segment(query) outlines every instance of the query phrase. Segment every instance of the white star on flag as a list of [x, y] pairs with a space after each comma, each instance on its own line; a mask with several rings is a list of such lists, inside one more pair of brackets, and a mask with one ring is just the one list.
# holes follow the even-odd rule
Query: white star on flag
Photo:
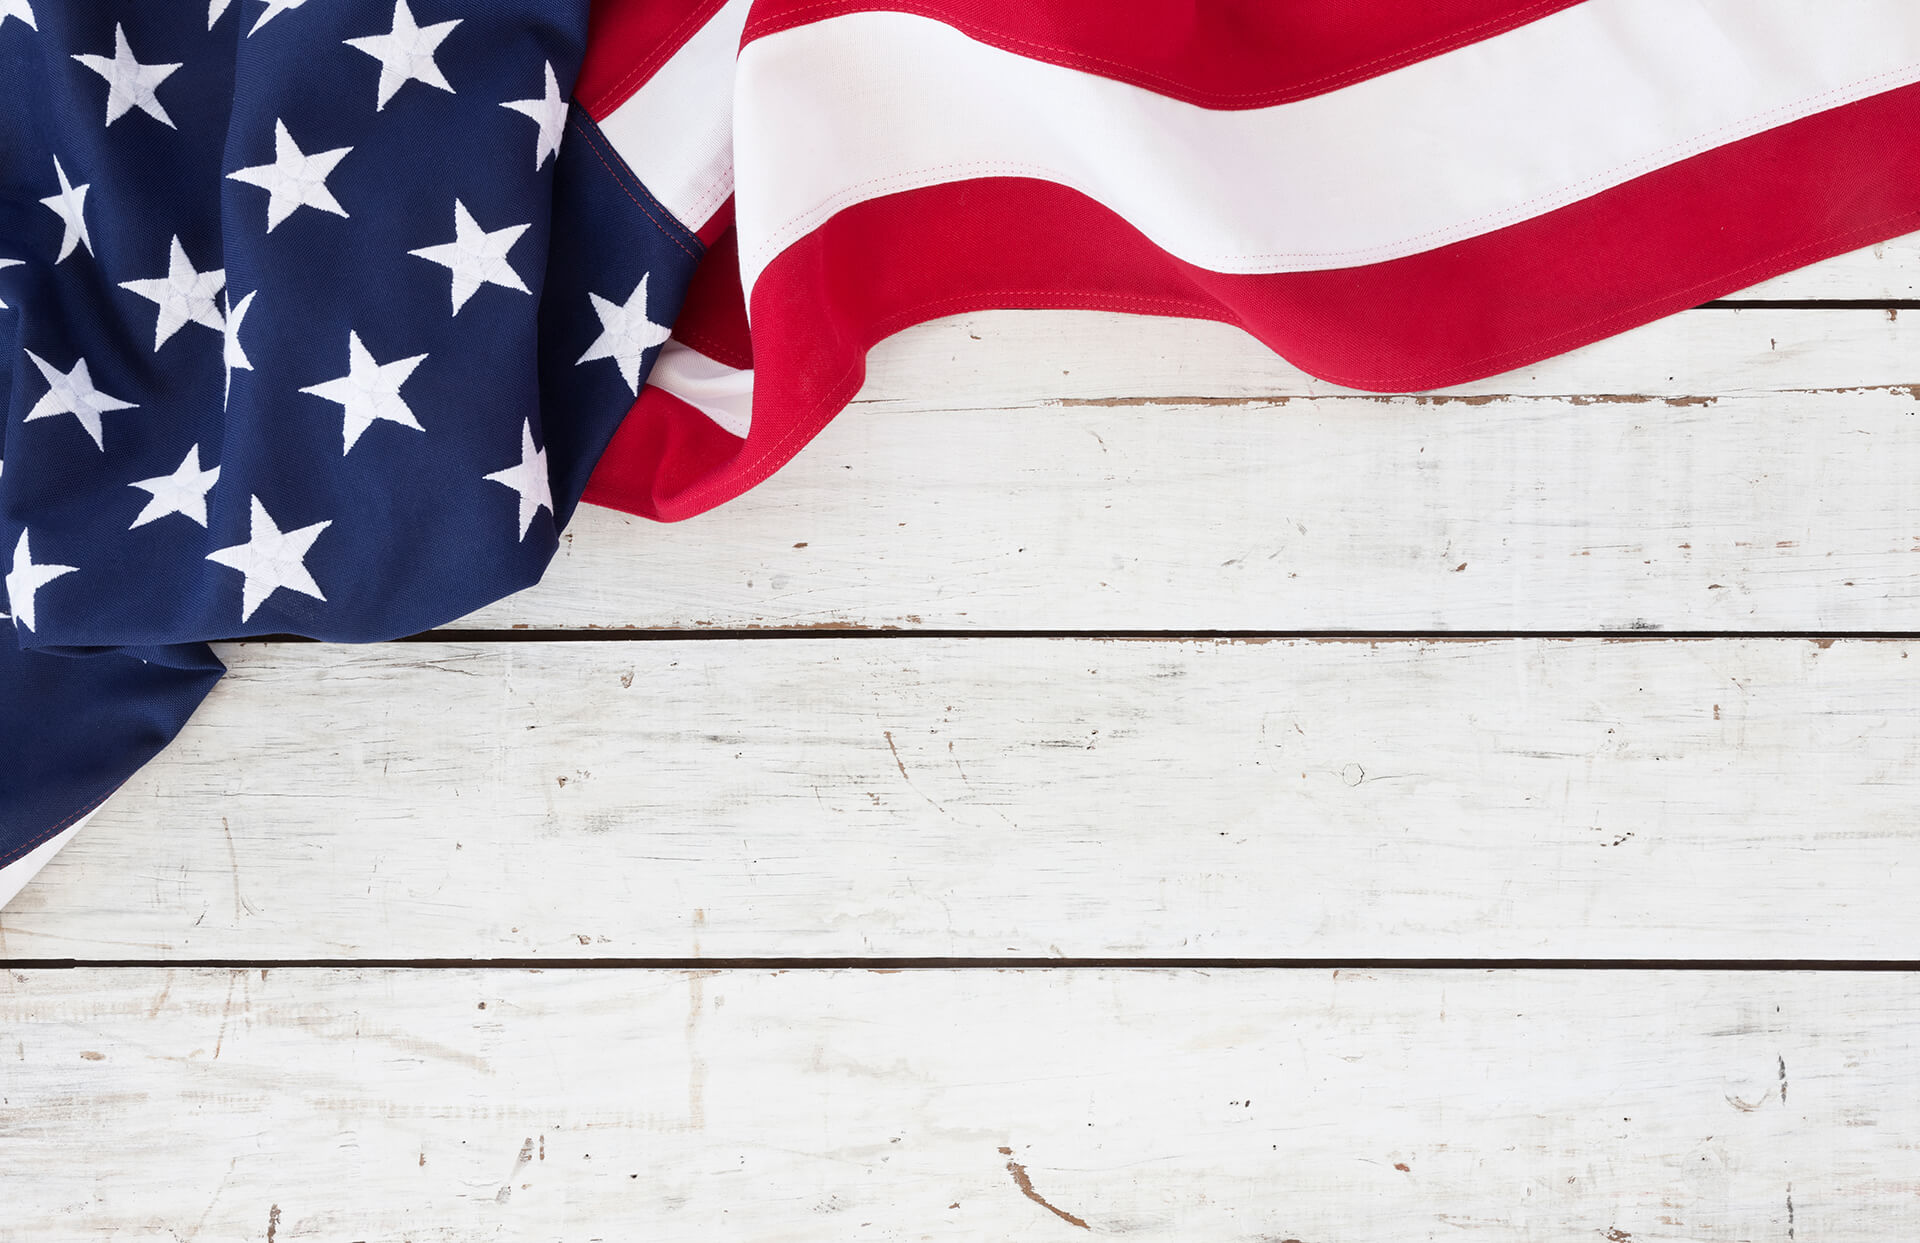
[[291, 137], [283, 121], [275, 120], [275, 158], [274, 163], [243, 168], [227, 174], [229, 178], [266, 189], [270, 194], [267, 216], [267, 231], [271, 231], [301, 207], [308, 207], [345, 217], [349, 215], [327, 188], [326, 179], [336, 165], [354, 148], [346, 147], [310, 154], [303, 153]]
[[208, 23], [207, 27], [210, 32], [230, 5], [230, 0], [209, 0]]
[[539, 128], [536, 143], [536, 170], [540, 169], [550, 156], [556, 156], [563, 138], [568, 111], [568, 101], [561, 95], [552, 65], [549, 61], [545, 65], [545, 92], [542, 98], [503, 102], [501, 106], [521, 113], [535, 120]]
[[84, 200], [90, 185], [72, 186], [56, 155], [54, 160], [57, 177], [61, 188], [59, 193], [38, 200], [61, 217], [64, 227], [61, 249], [55, 262], [64, 261], [72, 252], [77, 244], [84, 245], [90, 256], [93, 252], [83, 212]]
[[538, 510], [544, 508], [551, 514], [553, 510], [546, 450], [535, 450], [529, 419], [523, 426], [521, 460], [517, 465], [483, 476], [486, 480], [496, 482], [515, 490], [519, 497], [520, 536], [523, 541]]
[[203, 528], [207, 526], [206, 494], [216, 482], [220, 473], [218, 465], [204, 471], [199, 468], [199, 445], [195, 444], [172, 474], [132, 482], [128, 485], [150, 493], [150, 499], [128, 529], [132, 530], [171, 514], [184, 515]]
[[37, 24], [28, 0], [0, 0], [0, 25], [4, 25], [5, 20], [9, 17], [17, 18], [30, 28], [37, 30]]
[[24, 529], [15, 549], [11, 570], [5, 578], [5, 588], [17, 623], [29, 630], [36, 629], [35, 597], [38, 590], [49, 582], [76, 571], [76, 567], [50, 564], [35, 564], [32, 560], [27, 533]]
[[244, 575], [241, 620], [245, 623], [274, 590], [283, 587], [325, 601], [325, 597], [304, 565], [304, 558], [319, 535], [332, 524], [329, 519], [287, 533], [280, 530], [257, 496], [250, 496], [251, 513], [249, 542], [208, 553], [207, 559], [240, 571]]
[[225, 366], [226, 384], [223, 405], [230, 401], [233, 370], [252, 370], [251, 364], [239, 340], [239, 333], [244, 319], [258, 290], [254, 290], [245, 295], [237, 306], [231, 304], [228, 290], [229, 305], [224, 332], [223, 358]]
[[225, 334], [225, 322], [215, 297], [225, 286], [224, 269], [214, 269], [202, 272], [194, 270], [177, 235], [171, 241], [168, 273], [166, 277], [121, 282], [120, 287], [155, 303], [157, 308], [154, 350], [158, 351], [168, 339], [189, 322], [197, 323]]
[[[0, 258], [0, 270], [10, 267], [22, 265], [24, 261], [16, 259], [10, 259]], [[7, 304], [2, 300], [0, 300], [0, 309], [7, 309]]]
[[105, 125], [110, 126], [136, 106], [170, 128], [177, 128], [157, 98], [157, 86], [181, 67], [181, 63], [161, 64], [142, 64], [135, 59], [121, 25], [115, 24], [115, 55], [111, 58], [97, 55], [75, 54], [71, 57], [108, 82], [109, 92], [106, 105]]
[[506, 259], [509, 250], [530, 225], [517, 225], [490, 232], [482, 229], [457, 198], [454, 203], [455, 240], [449, 243], [410, 250], [409, 254], [449, 268], [451, 275], [452, 311], [455, 315], [483, 284], [493, 284], [524, 293], [530, 292]]
[[101, 392], [93, 386], [87, 361], [81, 357], [70, 372], [63, 373], [31, 351], [23, 351], [42, 373], [50, 388], [27, 413], [25, 422], [71, 413], [89, 434], [98, 448], [105, 451], [100, 416], [104, 412], [138, 408], [136, 404], [120, 400]]
[[423, 27], [417, 25], [405, 0], [396, 0], [391, 30], [384, 35], [349, 38], [344, 43], [380, 60], [381, 69], [377, 92], [376, 111], [383, 110], [386, 104], [406, 82], [415, 80], [454, 94], [434, 60], [434, 51], [461, 22], [460, 18]]
[[307, 0], [266, 0], [266, 8], [248, 33], [249, 37], [258, 31], [273, 18], [283, 12], [301, 7]]
[[424, 354], [379, 365], [354, 332], [349, 332], [349, 370], [346, 375], [299, 391], [340, 405], [343, 410], [343, 456], [351, 449], [366, 429], [376, 420], [387, 420], [424, 432], [400, 394], [401, 386], [412, 372], [428, 355]]
[[641, 363], [646, 351], [667, 341], [671, 329], [650, 320], [646, 315], [649, 273], [643, 275], [633, 293], [624, 304], [617, 304], [596, 294], [589, 295], [601, 322], [602, 332], [576, 365], [599, 359], [614, 359], [629, 389], [637, 396]]

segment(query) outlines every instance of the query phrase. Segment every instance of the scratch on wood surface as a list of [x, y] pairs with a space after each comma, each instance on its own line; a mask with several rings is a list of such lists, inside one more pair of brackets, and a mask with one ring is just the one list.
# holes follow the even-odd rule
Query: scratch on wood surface
[[236, 850], [227, 817], [222, 816], [222, 825], [229, 857], [233, 887], [235, 920], [239, 920], [244, 915], [250, 915], [258, 913], [242, 896]]
[[238, 1159], [237, 1155], [230, 1159], [228, 1168], [196, 1222], [181, 1238], [183, 1243], [193, 1243], [199, 1234], [208, 1215], [230, 1179]]
[[1139, 406], [1176, 406], [1231, 407], [1283, 405], [1298, 399], [1292, 396], [1228, 397], [1191, 396], [1151, 397], [1059, 398], [1054, 404], [1063, 407], [1113, 408]]
[[229, 971], [228, 986], [225, 1001], [223, 1005], [220, 1023], [212, 1056], [216, 1061], [220, 1054], [232, 1009], [232, 999], [234, 987], [236, 982], [235, 973]]
[[1025, 1196], [1065, 1221], [1084, 1230], [1091, 1230], [1086, 1221], [1051, 1204], [1037, 1193], [1024, 1167], [1011, 1159], [1012, 1149], [1002, 1145], [997, 1151], [1009, 1158], [1007, 1167], [1017, 1187]]
[[1787, 1075], [1783, 1055], [1777, 1055], [1779, 1095], [1782, 1106], [1786, 1105], [1788, 1089]]
[[495, 1202], [503, 1204], [511, 1199], [513, 1179], [519, 1174], [519, 1168], [533, 1161], [534, 1143], [533, 1137], [526, 1137], [516, 1156], [513, 1167], [507, 1178], [497, 1189], [495, 1195]]
[[1819, 387], [1784, 390], [1791, 393], [1804, 395], [1878, 393], [1901, 394], [1920, 402], [1920, 383], [1835, 387]]
[[274, 1243], [281, 1216], [281, 1208], [276, 1204], [272, 1204], [270, 1210], [266, 1238], [267, 1243]]
[[883, 734], [903, 781], [937, 811], [951, 819], [952, 815], [947, 809], [915, 784], [907, 772], [890, 730], [884, 730]]
[[704, 1004], [704, 984], [707, 977], [715, 973], [711, 971], [692, 971], [688, 973], [689, 993], [689, 1009], [685, 1027], [685, 1036], [688, 1054], [688, 1106], [689, 1124], [692, 1129], [703, 1130], [706, 1125], [704, 1091], [707, 1074], [707, 1063], [698, 1050], [697, 1030]]
[[174, 971], [169, 968], [166, 972], [162, 988], [148, 1010], [146, 1017], [150, 1020], [156, 1017], [170, 994], [174, 981]]

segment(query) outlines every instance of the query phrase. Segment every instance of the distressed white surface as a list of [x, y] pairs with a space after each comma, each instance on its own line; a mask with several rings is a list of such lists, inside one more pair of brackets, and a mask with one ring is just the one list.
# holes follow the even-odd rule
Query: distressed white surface
[[1911, 1073], [1920, 986], [1912, 975], [1076, 970], [953, 972], [25, 971], [0, 980], [0, 1162], [8, 1191], [0, 1238], [10, 1243], [79, 1238], [459, 1241], [483, 1239], [813, 1242], [853, 1239], [1158, 1240], [1811, 1240], [1909, 1237], [1920, 1158], [1912, 1142]]
[[[543, 1240], [1146, 1239], [1275, 1241], [1909, 1239], [1919, 1179], [1908, 1102], [1920, 1004], [1915, 973], [1139, 971], [749, 972], [354, 970], [352, 958], [842, 955], [1913, 957], [1920, 701], [1910, 644], [1756, 639], [1353, 643], [930, 639], [900, 636], [812, 641], [229, 647], [236, 671], [190, 728], [0, 915], [0, 957], [150, 961], [133, 969], [0, 970], [0, 1240]], [[726, 509], [671, 528], [583, 514], [550, 581], [468, 626], [1459, 627], [1914, 628], [1915, 316], [1778, 310], [1690, 314], [1475, 389], [1485, 405], [1343, 398], [1217, 326], [1070, 315], [974, 316], [917, 329], [880, 350], [865, 399], [779, 477]], [[1920, 245], [1905, 239], [1771, 282], [1752, 297], [1916, 297]], [[168, 959], [346, 959], [337, 970], [188, 971]]]
[[4, 953], [27, 958], [310, 958], [920, 956], [1216, 957], [1909, 958], [1920, 941], [1920, 664], [1907, 643], [1786, 641], [1202, 642], [874, 638], [235, 648], [234, 672], [172, 749], [146, 769], [0, 918]]
[[1762, 299], [1907, 300], [1920, 298], [1920, 234], [1908, 234], [1780, 275], [1730, 297], [1742, 299]]
[[883, 347], [862, 400], [769, 482], [717, 511], [668, 526], [583, 506], [544, 582], [455, 625], [493, 628], [823, 626], [980, 629], [1920, 630], [1920, 404], [1910, 392], [1920, 351], [1920, 312], [1697, 311], [1476, 388], [1470, 400], [1333, 396], [1237, 331], [1217, 325], [1096, 314], [1020, 312], [963, 317], [907, 332]]

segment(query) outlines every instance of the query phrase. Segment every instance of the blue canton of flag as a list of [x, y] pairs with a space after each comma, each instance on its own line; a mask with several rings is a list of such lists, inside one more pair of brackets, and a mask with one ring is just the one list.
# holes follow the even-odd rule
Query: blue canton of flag
[[173, 735], [223, 671], [206, 641], [277, 632], [350, 642], [391, 638], [442, 623], [538, 580], [599, 456], [658, 355], [702, 246], [659, 209], [569, 95], [583, 53], [586, 0], [182, 0], [164, 5], [72, 0], [0, 0], [0, 392], [6, 395], [0, 514], [0, 870], [73, 826]]

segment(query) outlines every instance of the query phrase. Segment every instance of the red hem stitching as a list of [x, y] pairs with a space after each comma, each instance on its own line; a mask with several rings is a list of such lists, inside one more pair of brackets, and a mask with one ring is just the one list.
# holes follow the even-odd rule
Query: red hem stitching
[[[658, 230], [686, 254], [697, 261], [701, 256], [687, 246], [676, 233], [686, 231], [684, 225], [662, 207], [660, 212], [679, 226], [678, 230], [662, 223], [632, 190], [620, 173], [602, 152], [590, 131], [575, 118], [568, 123], [579, 133], [622, 191], [642, 212]], [[638, 183], [640, 178], [633, 176], [633, 180]]]
[[23, 858], [34, 849], [50, 840], [99, 808], [114, 791], [110, 789], [51, 827], [0, 855], [0, 869], [9, 866]]

